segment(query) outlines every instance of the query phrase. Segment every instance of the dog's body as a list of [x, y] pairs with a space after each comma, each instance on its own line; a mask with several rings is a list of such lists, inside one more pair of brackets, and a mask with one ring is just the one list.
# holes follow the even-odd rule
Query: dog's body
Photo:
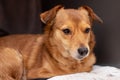
[[[93, 48], [95, 44], [93, 32], [88, 30], [91, 28], [91, 21], [94, 19], [99, 20], [101, 19], [97, 16], [95, 14], [89, 7], [82, 7], [78, 10], [70, 9], [63, 9], [63, 7], [61, 6], [57, 6], [52, 9], [42, 14], [41, 15], [41, 20], [46, 24], [45, 33], [42, 35], [14, 35], [3, 37], [0, 38], [0, 48], [4, 48], [0, 50], [0, 54], [1, 54], [2, 50], [6, 50], [7, 48], [11, 49], [15, 49], [13, 50], [18, 51], [18, 54], [22, 54], [22, 55], [24, 62], [24, 66], [26, 70], [27, 76], [29, 79], [34, 78], [46, 78], [54, 76], [59, 75], [74, 73], [80, 72], [89, 71], [92, 69], [92, 65], [94, 64], [96, 60], [93, 52]], [[22, 64], [21, 67], [22, 70], [23, 72], [22, 74], [19, 70], [20, 75], [22, 75], [24, 74], [24, 69]], [[11, 58], [7, 57], [5, 58], [9, 60], [8, 64], [9, 63], [12, 63]], [[8, 55], [10, 56], [17, 57], [16, 55]], [[0, 75], [4, 75], [5, 74], [1, 74], [0, 72]], [[21, 80], [19, 79], [15, 79], [16, 80]], [[14, 65], [18, 65], [20, 64], [16, 64]], [[14, 51], [11, 52], [15, 53]], [[91, 18], [91, 19], [89, 18], [90, 16]], [[7, 73], [6, 71], [5, 75]], [[13, 79], [11, 79], [11, 80], [15, 80]]]

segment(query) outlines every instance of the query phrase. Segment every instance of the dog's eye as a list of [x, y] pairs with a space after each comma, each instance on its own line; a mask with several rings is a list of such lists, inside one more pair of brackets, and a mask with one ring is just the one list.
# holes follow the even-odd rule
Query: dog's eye
[[70, 29], [64, 29], [62, 30], [66, 35], [67, 33], [67, 35], [71, 33]]
[[91, 29], [90, 28], [86, 28], [85, 31], [85, 33], [89, 33]]

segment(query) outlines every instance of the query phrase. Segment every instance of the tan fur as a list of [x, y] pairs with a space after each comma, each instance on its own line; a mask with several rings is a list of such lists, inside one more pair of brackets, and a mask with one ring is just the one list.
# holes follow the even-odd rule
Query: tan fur
[[22, 58], [21, 54], [17, 51], [11, 48], [3, 47], [1, 47], [0, 50], [0, 80], [25, 80], [24, 70]]
[[[0, 55], [3, 54], [0, 57], [0, 58], [5, 57], [3, 60], [9, 60], [4, 62], [5, 63], [9, 62], [13, 68], [9, 70], [2, 72], [0, 72], [0, 76], [2, 73], [5, 77], [5, 74], [16, 68], [19, 70], [21, 66], [19, 66], [19, 61], [13, 59], [20, 59], [19, 58], [20, 55], [16, 55], [16, 51], [19, 51], [19, 53], [17, 54], [21, 53], [24, 61], [24, 66], [26, 69], [27, 76], [29, 79], [34, 78], [46, 78], [55, 76], [59, 75], [75, 73], [80, 72], [89, 71], [91, 70], [93, 65], [96, 61], [93, 51], [94, 45], [95, 45], [94, 36], [92, 31], [89, 32], [91, 33], [84, 33], [85, 29], [88, 28], [92, 28], [90, 19], [92, 19], [92, 18], [97, 20], [101, 19], [93, 12], [91, 14], [86, 8], [82, 7], [79, 9], [64, 9], [62, 6], [58, 5], [50, 10], [45, 12], [40, 15], [41, 16], [41, 20], [46, 24], [45, 31], [46, 32], [42, 35], [14, 35], [3, 37], [0, 38], [0, 48], [3, 47], [4, 47], [4, 49], [0, 49]], [[81, 46], [85, 46], [89, 48], [89, 55], [82, 59], [76, 59], [76, 51], [79, 47], [83, 47]], [[62, 30], [66, 28], [68, 28], [71, 30], [71, 34], [68, 35], [64, 34]], [[7, 68], [9, 68], [9, 67], [2, 63], [2, 65], [6, 67], [5, 68], [3, 67], [3, 70]], [[8, 47], [9, 51], [8, 52], [4, 50]], [[16, 65], [17, 67], [14, 68], [14, 66], [12, 64]], [[94, 16], [92, 16], [88, 14], [96, 15]], [[21, 71], [16, 71], [19, 73], [21, 73]], [[15, 72], [10, 72], [13, 74], [15, 74]], [[14, 79], [17, 80], [21, 80], [19, 79]], [[10, 50], [11, 55], [9, 53]], [[11, 58], [12, 56], [13, 58], [12, 60]], [[2, 70], [0, 67], [0, 71]], [[11, 61], [14, 60], [15, 62]], [[2, 53], [7, 53], [5, 54]], [[0, 62], [1, 64], [1, 60]]]

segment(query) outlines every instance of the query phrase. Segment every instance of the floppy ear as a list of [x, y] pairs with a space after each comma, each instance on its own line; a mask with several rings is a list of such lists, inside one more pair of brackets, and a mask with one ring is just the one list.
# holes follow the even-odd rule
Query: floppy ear
[[84, 14], [86, 10], [86, 14], [88, 14], [91, 20], [91, 21], [96, 20], [100, 22], [101, 23], [103, 23], [102, 19], [94, 13], [94, 12], [90, 7], [86, 6], [83, 6], [78, 9], [82, 11], [83, 9]]
[[51, 22], [55, 17], [58, 11], [62, 8], [64, 7], [60, 5], [58, 5], [53, 8], [47, 11], [40, 14], [41, 21], [46, 24], [47, 23]]

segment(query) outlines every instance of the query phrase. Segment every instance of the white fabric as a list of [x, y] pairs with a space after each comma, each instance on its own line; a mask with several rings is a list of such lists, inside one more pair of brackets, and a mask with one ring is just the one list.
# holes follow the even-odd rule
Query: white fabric
[[59, 76], [53, 77], [47, 80], [120, 80], [120, 69], [114, 67], [106, 66], [96, 66], [98, 65], [94, 66], [92, 71], [91, 72], [87, 72], [72, 74]]

